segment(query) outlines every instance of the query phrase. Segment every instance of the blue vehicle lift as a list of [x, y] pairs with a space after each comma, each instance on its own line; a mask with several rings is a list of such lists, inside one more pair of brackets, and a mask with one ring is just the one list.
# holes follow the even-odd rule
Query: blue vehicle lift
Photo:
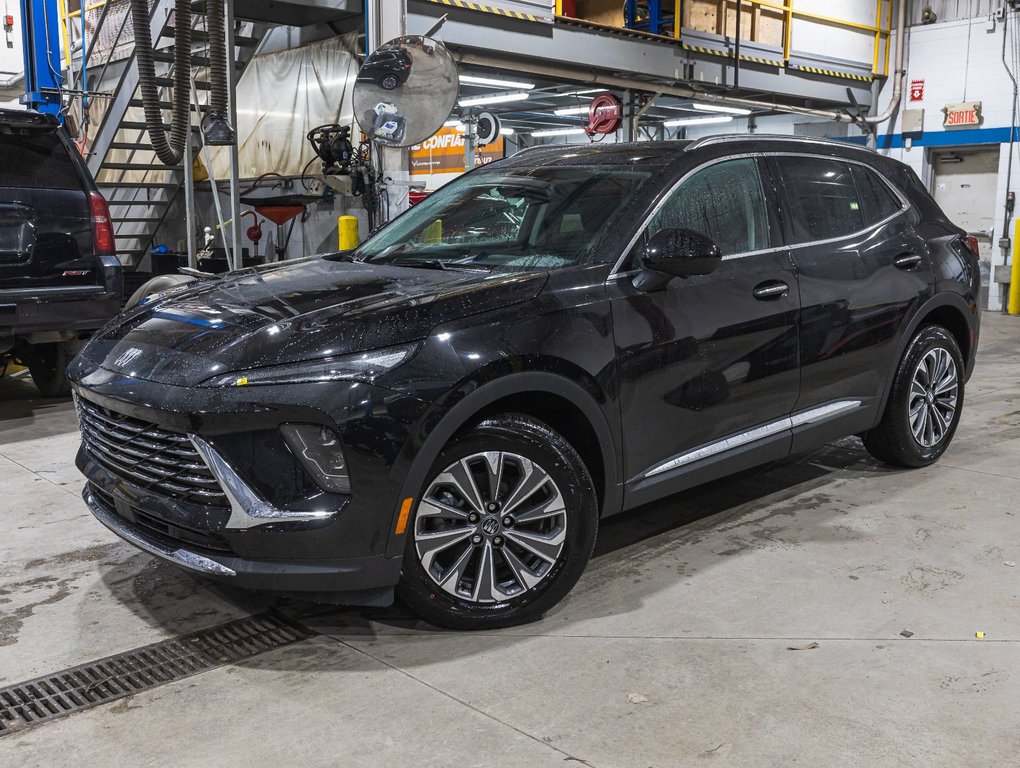
[[25, 91], [20, 102], [32, 110], [55, 115], [62, 123], [62, 105], [61, 90], [64, 81], [61, 72], [60, 17], [56, 0], [21, 0], [25, 81]]

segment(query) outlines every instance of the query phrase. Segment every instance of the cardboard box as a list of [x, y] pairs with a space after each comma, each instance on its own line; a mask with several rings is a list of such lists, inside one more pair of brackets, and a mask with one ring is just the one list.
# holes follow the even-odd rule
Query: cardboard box
[[576, 0], [576, 6], [577, 18], [608, 26], [621, 27], [625, 26], [624, 5], [624, 0]]
[[[683, 28], [735, 38], [737, 31], [737, 10], [735, 0], [682, 0], [681, 24]], [[782, 46], [783, 42], [784, 14], [780, 11], [754, 6], [749, 3], [741, 3], [740, 35], [741, 39], [773, 46]]]

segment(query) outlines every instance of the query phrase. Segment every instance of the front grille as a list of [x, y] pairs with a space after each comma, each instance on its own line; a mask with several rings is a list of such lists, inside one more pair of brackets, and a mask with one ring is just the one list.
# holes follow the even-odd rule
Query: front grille
[[130, 484], [169, 497], [208, 506], [227, 507], [228, 502], [219, 484], [199, 455], [186, 434], [165, 429], [153, 423], [120, 414], [78, 397], [76, 403], [84, 448], [92, 458], [112, 473]]

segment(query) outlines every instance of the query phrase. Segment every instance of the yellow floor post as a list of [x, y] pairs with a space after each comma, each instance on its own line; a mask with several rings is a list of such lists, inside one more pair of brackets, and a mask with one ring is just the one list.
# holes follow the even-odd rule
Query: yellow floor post
[[1009, 314], [1016, 315], [1020, 314], [1020, 216], [1015, 221], [1015, 227], [1013, 240], [1011, 273], [1008, 306], [1007, 307]]
[[339, 250], [343, 251], [355, 248], [359, 245], [358, 228], [358, 221], [357, 217], [349, 215], [345, 215], [338, 218], [338, 240]]

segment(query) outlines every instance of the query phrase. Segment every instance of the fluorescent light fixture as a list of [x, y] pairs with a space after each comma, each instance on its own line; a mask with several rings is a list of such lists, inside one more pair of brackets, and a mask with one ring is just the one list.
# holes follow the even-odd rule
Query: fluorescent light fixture
[[746, 116], [751, 114], [751, 110], [747, 109], [716, 104], [698, 103], [694, 103], [690, 106], [699, 111], [719, 113], [741, 116]]
[[455, 127], [460, 129], [464, 129], [464, 124], [461, 120], [457, 119], [452, 119], [444, 122], [443, 127]]
[[590, 110], [590, 106], [580, 106], [576, 107], [564, 108], [554, 110], [554, 114], [558, 116], [565, 116], [572, 115], [587, 114]]
[[721, 123], [727, 123], [733, 120], [733, 115], [720, 115], [722, 116], [680, 118], [663, 122], [663, 126], [669, 127]]
[[583, 128], [560, 128], [556, 129], [548, 129], [533, 131], [530, 135], [533, 137], [542, 137], [568, 135], [585, 134], [587, 131]]
[[515, 134], [515, 130], [511, 127], [504, 126], [500, 128], [500, 133], [503, 135], [511, 136]]
[[513, 81], [496, 78], [483, 77], [470, 75], [459, 75], [459, 82], [467, 84], [489, 86], [527, 90], [534, 88], [536, 84], [528, 82]]
[[465, 107], [527, 100], [530, 95], [526, 92], [512, 92], [510, 93], [495, 94], [484, 96], [474, 97], [463, 99], [458, 102], [459, 106]]
[[562, 97], [580, 96], [593, 94], [596, 93], [600, 93], [606, 90], [605, 88], [595, 88], [589, 89], [581, 90], [559, 94], [550, 94]]

